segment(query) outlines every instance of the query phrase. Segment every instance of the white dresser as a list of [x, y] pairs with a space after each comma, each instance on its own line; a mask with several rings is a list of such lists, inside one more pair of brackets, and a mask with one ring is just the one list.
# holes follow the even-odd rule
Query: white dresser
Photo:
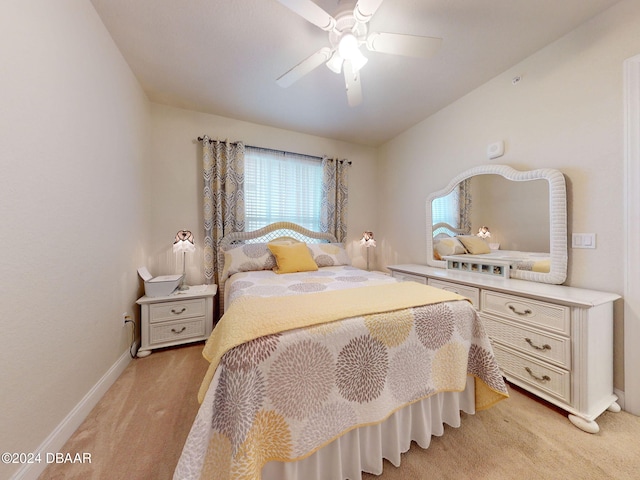
[[455, 292], [469, 298], [477, 310], [491, 339], [496, 357], [506, 379], [570, 413], [569, 418], [574, 425], [590, 433], [598, 433], [599, 427], [595, 420], [605, 410], [620, 411], [616, 397], [613, 393], [613, 302], [621, 297], [616, 294], [597, 291], [454, 271], [414, 264], [388, 266], [393, 276], [401, 280], [416, 281]]
[[137, 357], [144, 357], [149, 355], [152, 349], [205, 340], [210, 336], [213, 326], [213, 299], [217, 292], [217, 285], [191, 287], [185, 291], [181, 291], [165, 297], [152, 297], [144, 296], [136, 301], [141, 307], [141, 345]]

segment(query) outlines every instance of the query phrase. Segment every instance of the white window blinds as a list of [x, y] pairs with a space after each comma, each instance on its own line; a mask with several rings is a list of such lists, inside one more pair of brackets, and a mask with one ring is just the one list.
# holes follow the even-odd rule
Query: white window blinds
[[455, 228], [460, 228], [460, 201], [459, 189], [455, 188], [452, 192], [445, 196], [437, 198], [432, 201], [432, 218], [433, 224], [444, 222]]
[[245, 227], [248, 232], [278, 221], [286, 221], [296, 223], [310, 230], [319, 231], [321, 198], [322, 194], [322, 164], [319, 158], [287, 152], [282, 152], [252, 147], [245, 147], [245, 176], [244, 181], [245, 203]]

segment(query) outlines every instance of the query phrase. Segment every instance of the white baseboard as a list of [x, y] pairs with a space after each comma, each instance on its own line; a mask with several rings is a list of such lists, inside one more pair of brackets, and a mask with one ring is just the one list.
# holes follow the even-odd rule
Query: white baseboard
[[[128, 348], [121, 356], [52, 432], [48, 436], [33, 454], [40, 453], [43, 460], [48, 454], [59, 452], [64, 445], [85, 419], [94, 407], [120, 375], [132, 359]], [[24, 464], [11, 478], [11, 480], [36, 480], [48, 465], [44, 460], [40, 463]]]

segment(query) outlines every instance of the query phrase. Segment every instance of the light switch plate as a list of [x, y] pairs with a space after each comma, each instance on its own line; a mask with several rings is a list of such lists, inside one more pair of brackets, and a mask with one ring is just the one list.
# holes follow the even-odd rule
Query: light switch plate
[[596, 249], [596, 233], [572, 233], [572, 248], [577, 248]]

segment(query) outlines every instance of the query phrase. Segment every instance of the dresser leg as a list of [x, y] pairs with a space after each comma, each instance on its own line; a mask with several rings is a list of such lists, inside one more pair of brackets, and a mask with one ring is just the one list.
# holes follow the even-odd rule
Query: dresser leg
[[613, 402], [608, 408], [607, 410], [614, 413], [618, 413], [621, 411], [621, 407], [620, 406], [617, 402]]
[[583, 418], [570, 414], [569, 413], [568, 417], [572, 424], [584, 431], [588, 433], [594, 434], [599, 432], [599, 428], [598, 424], [594, 421], [587, 420]]
[[143, 358], [148, 356], [153, 352], [150, 350], [140, 350], [142, 351], [138, 351], [137, 356], [139, 358]]

